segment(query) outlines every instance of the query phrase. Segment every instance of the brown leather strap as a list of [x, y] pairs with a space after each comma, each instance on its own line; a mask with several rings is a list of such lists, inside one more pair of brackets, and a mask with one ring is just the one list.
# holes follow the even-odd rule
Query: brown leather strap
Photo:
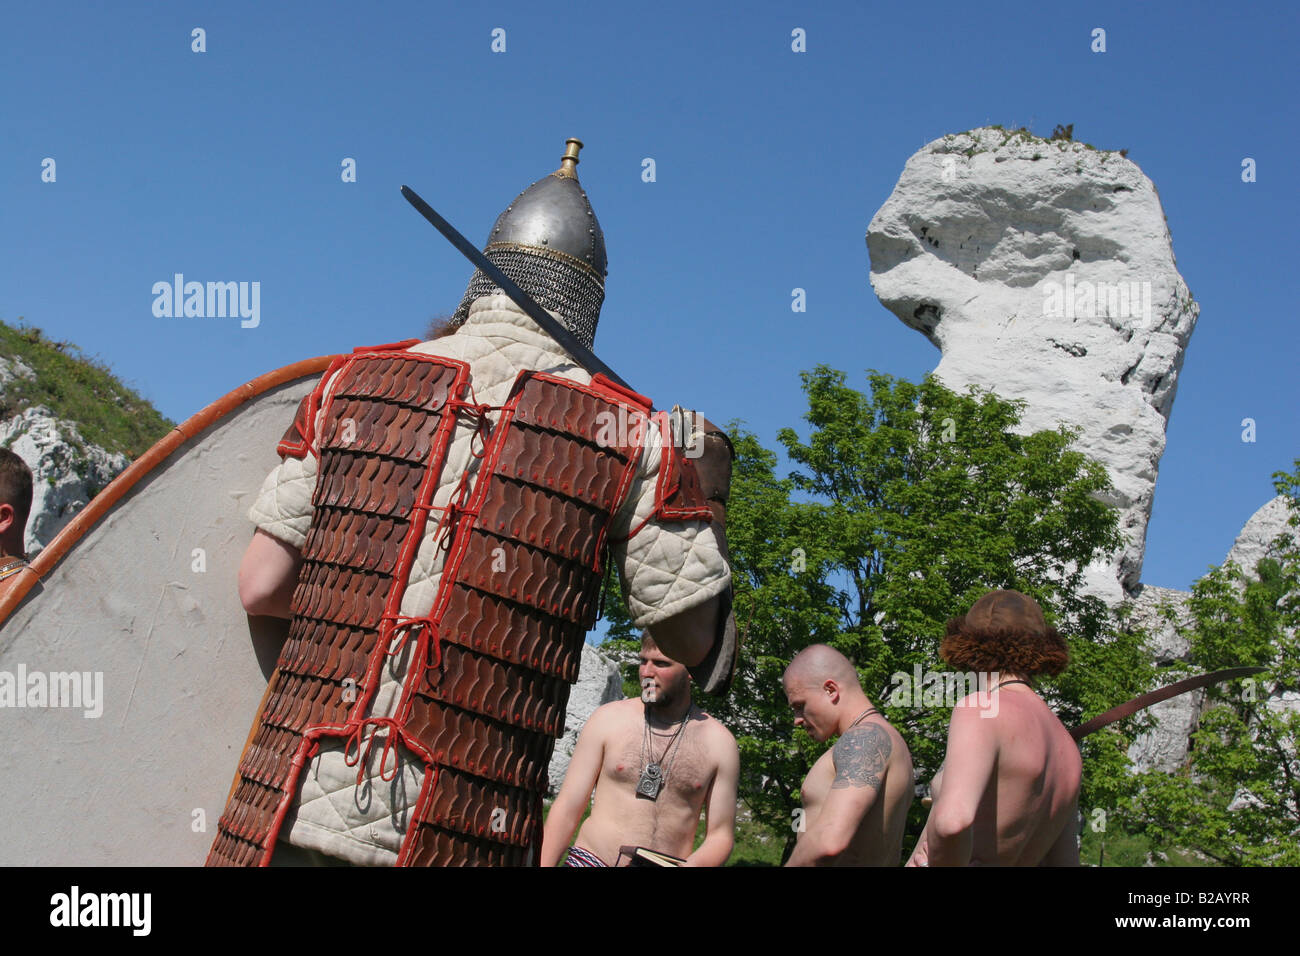
[[1154, 704], [1191, 691], [1214, 684], [1262, 672], [1265, 667], [1252, 666], [1225, 669], [1188, 678], [1147, 693], [1111, 709], [1071, 730], [1072, 738], [1078, 740], [1110, 724], [1123, 719]]

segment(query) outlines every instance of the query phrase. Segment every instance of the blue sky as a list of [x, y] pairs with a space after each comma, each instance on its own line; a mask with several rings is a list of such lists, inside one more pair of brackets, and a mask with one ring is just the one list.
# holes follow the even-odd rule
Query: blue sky
[[[568, 135], [586, 141], [580, 173], [606, 234], [611, 269], [596, 351], [626, 379], [661, 405], [692, 405], [719, 422], [741, 417], [771, 447], [778, 427], [801, 424], [799, 371], [823, 362], [845, 370], [860, 388], [868, 367], [915, 379], [938, 364], [938, 351], [881, 306], [870, 289], [864, 233], [909, 156], [928, 140], [990, 122], [1048, 133], [1059, 122], [1099, 148], [1125, 148], [1160, 190], [1181, 271], [1202, 309], [1186, 358], [1156, 492], [1143, 581], [1184, 588], [1224, 554], [1247, 517], [1273, 494], [1268, 476], [1300, 454], [1294, 383], [1296, 167], [1296, 8], [1274, 1], [1245, 9], [1200, 3], [826, 4], [647, 5], [494, 3], [471, 11], [450, 4], [224, 3], [10, 5], [0, 22], [0, 320], [33, 324], [105, 361], [177, 421], [249, 379], [300, 358], [419, 335], [431, 317], [454, 309], [472, 270], [399, 196], [407, 183], [477, 243], [515, 192], [556, 167]], [[152, 285], [179, 272], [196, 281], [259, 281], [261, 321], [154, 317]], [[807, 313], [790, 313], [792, 288], [807, 289]], [[1092, 28], [1106, 29], [1107, 52], [1090, 52]], [[1242, 158], [1257, 160], [1258, 181], [1241, 182]], [[343, 158], [356, 159], [357, 182], [340, 181]], [[792, 29], [806, 30], [807, 53], [791, 52]], [[1257, 441], [1241, 442], [1244, 417], [1257, 420]], [[41, 182], [43, 158], [56, 160], [56, 182]], [[191, 51], [193, 28], [206, 31], [206, 53]], [[643, 158], [655, 159], [657, 182], [642, 182]], [[491, 51], [493, 29], [505, 29], [505, 52]]]

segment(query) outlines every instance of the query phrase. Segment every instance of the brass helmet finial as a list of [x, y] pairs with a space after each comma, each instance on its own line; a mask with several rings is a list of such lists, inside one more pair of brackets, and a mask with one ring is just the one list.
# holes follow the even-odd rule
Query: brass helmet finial
[[[560, 168], [547, 174], [517, 195], [495, 221], [483, 253], [544, 308], [558, 314], [566, 326], [590, 349], [604, 297], [607, 258], [603, 233], [576, 172], [582, 141], [569, 137]], [[470, 306], [476, 299], [492, 293], [497, 286], [480, 271], [476, 271], [453, 318], [456, 325], [467, 319]]]
[[584, 144], [576, 138], [568, 138], [566, 142], [566, 150], [562, 159], [560, 167], [555, 174], [577, 180], [576, 167], [580, 160], [578, 154]]

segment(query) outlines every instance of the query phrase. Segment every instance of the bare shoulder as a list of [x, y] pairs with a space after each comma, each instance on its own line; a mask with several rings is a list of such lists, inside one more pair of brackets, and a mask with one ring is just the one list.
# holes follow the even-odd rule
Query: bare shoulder
[[642, 718], [639, 699], [630, 698], [625, 700], [612, 701], [600, 706], [591, 714], [583, 728], [584, 733], [590, 731], [598, 736], [613, 733], [634, 720], [639, 722]]
[[720, 752], [738, 753], [738, 748], [733, 734], [723, 723], [706, 712], [700, 710], [700, 728], [710, 742], [711, 747], [716, 749]]
[[895, 746], [888, 728], [877, 723], [870, 722], [849, 728], [839, 738], [832, 750], [836, 773], [832, 785], [833, 789], [868, 786], [879, 789]]
[[966, 734], [974, 734], [994, 736], [1005, 724], [1018, 722], [1023, 713], [1013, 700], [1011, 708], [1002, 708], [1003, 701], [1000, 694], [991, 694], [986, 691], [972, 693], [957, 701], [952, 711], [950, 721], [950, 731], [959, 728]]

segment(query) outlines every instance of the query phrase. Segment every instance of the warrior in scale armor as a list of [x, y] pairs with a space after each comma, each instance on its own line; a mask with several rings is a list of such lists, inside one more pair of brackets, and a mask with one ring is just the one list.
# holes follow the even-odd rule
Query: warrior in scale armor
[[[576, 679], [585, 635], [595, 621], [606, 563], [617, 565], [630, 613], [711, 692], [726, 691], [736, 654], [724, 525], [731, 449], [724, 435], [693, 413], [655, 411], [648, 397], [587, 371], [484, 275], [476, 271], [447, 336], [360, 349], [337, 359], [306, 399], [277, 449], [283, 460], [268, 476], [250, 513], [258, 531], [241, 570], [241, 596], [267, 546], [291, 556], [292, 577], [281, 583], [292, 622], [209, 856], [209, 865], [266, 865], [280, 842], [354, 863], [377, 865], [519, 865], [537, 860], [549, 758], [564, 725], [569, 686]], [[485, 251], [486, 257], [590, 347], [603, 301], [606, 258], [602, 232], [576, 174], [578, 143], [571, 139], [559, 170], [528, 187], [496, 220]]]

